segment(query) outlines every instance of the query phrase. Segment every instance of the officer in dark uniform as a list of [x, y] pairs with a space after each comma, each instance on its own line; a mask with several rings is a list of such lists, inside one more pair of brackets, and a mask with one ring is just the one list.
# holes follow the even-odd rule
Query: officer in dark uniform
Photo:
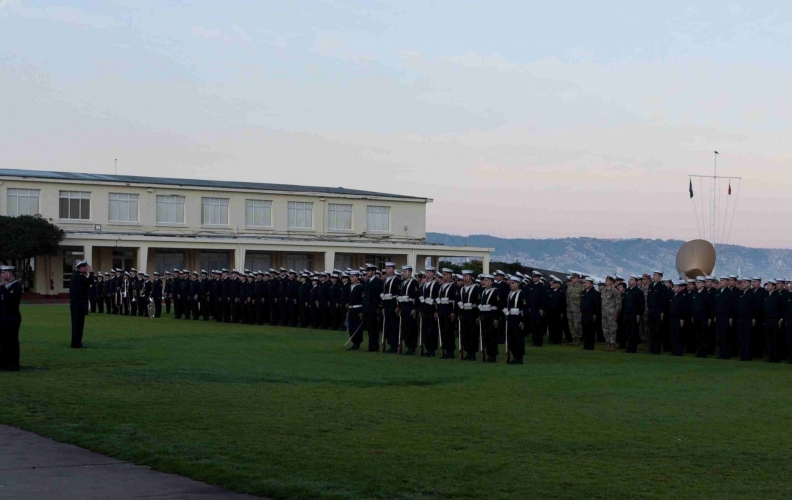
[[367, 334], [369, 339], [368, 352], [374, 352], [379, 350], [379, 338], [378, 319], [379, 315], [378, 310], [381, 303], [382, 286], [383, 282], [375, 277], [376, 266], [372, 264], [366, 264], [366, 282], [364, 285], [364, 293], [363, 312], [365, 317]]
[[461, 331], [462, 347], [466, 354], [463, 359], [469, 361], [476, 361], [476, 352], [479, 352], [479, 327], [477, 322], [478, 314], [478, 306], [480, 302], [480, 287], [473, 282], [473, 270], [462, 270], [463, 282], [462, 286], [459, 290], [459, 299], [457, 305], [457, 312], [459, 319]]
[[437, 299], [437, 314], [440, 324], [440, 331], [442, 339], [443, 351], [442, 359], [454, 359], [455, 345], [457, 341], [456, 328], [457, 328], [456, 313], [456, 304], [458, 301], [458, 290], [453, 275], [453, 270], [448, 268], [442, 268], [442, 278]]
[[669, 300], [668, 312], [669, 314], [669, 334], [671, 346], [671, 351], [673, 356], [682, 356], [684, 352], [684, 344], [682, 334], [686, 318], [688, 314], [687, 308], [688, 304], [687, 294], [685, 292], [685, 281], [681, 280], [673, 283], [674, 287], [672, 294]]
[[695, 337], [695, 342], [698, 347], [696, 357], [706, 358], [709, 351], [708, 341], [709, 329], [711, 322], [711, 318], [709, 294], [705, 287], [706, 277], [698, 277], [696, 280], [696, 290], [691, 294], [689, 303], [693, 325], [693, 333]]
[[766, 284], [767, 293], [763, 302], [763, 311], [766, 349], [768, 353], [768, 362], [775, 363], [779, 362], [778, 348], [780, 327], [782, 321], [784, 304], [782, 303], [780, 294], [776, 291], [777, 282], [774, 280], [769, 280]]
[[115, 271], [114, 269], [109, 273], [105, 273], [105, 285], [104, 289], [105, 293], [104, 297], [105, 305], [105, 314], [113, 314], [113, 304], [115, 292]]
[[636, 286], [640, 277], [634, 275], [629, 278], [627, 291], [625, 293], [624, 308], [624, 319], [625, 335], [627, 343], [627, 353], [637, 353], [637, 345], [639, 341], [639, 327], [644, 311], [644, 295], [641, 289]]
[[731, 353], [730, 331], [735, 321], [737, 311], [733, 307], [732, 291], [728, 286], [728, 277], [721, 277], [717, 288], [715, 292], [715, 306], [714, 317], [717, 341], [719, 348], [719, 359], [730, 359]]
[[327, 309], [326, 328], [332, 330], [338, 330], [338, 323], [341, 322], [341, 315], [338, 309], [340, 294], [340, 289], [338, 280], [338, 276], [334, 270], [329, 277], [329, 283], [327, 286]]
[[161, 278], [161, 273], [157, 272], [154, 272], [154, 280], [152, 284], [151, 295], [153, 302], [155, 311], [154, 318], [160, 318], [162, 313], [162, 302], [164, 291], [164, 284]]
[[395, 273], [395, 268], [396, 264], [392, 262], [385, 262], [385, 278], [383, 284], [383, 290], [381, 295], [383, 311], [383, 325], [384, 337], [382, 347], [383, 351], [385, 348], [385, 341], [390, 347], [384, 352], [391, 353], [397, 353], [398, 349], [398, 320], [396, 314], [397, 298], [401, 289], [401, 283], [398, 277]]
[[595, 345], [596, 337], [596, 331], [595, 327], [597, 317], [600, 313], [601, 309], [601, 300], [600, 293], [594, 287], [594, 279], [589, 276], [584, 278], [584, 289], [581, 295], [580, 301], [581, 321], [584, 345], [583, 349], [588, 350], [593, 350]]
[[72, 330], [71, 348], [84, 348], [82, 342], [85, 318], [88, 313], [88, 309], [89, 305], [88, 300], [89, 287], [95, 280], [93, 271], [85, 259], [84, 260], [77, 263], [76, 268], [70, 279], [70, 306]]
[[345, 320], [347, 317], [350, 283], [348, 271], [340, 273], [339, 284], [339, 301], [338, 305], [340, 313], [340, 319], [337, 330], [344, 331], [348, 329], [348, 325], [345, 325]]
[[740, 351], [740, 361], [749, 361], [753, 359], [752, 340], [752, 333], [756, 320], [754, 314], [754, 291], [751, 287], [751, 281], [747, 278], [740, 278], [738, 282], [738, 287], [740, 291], [737, 306], [737, 323]]
[[96, 291], [96, 295], [95, 299], [96, 307], [98, 313], [104, 313], [105, 297], [105, 278], [102, 272], [96, 274], [96, 281], [94, 285]]
[[435, 278], [436, 274], [436, 269], [430, 266], [425, 269], [426, 279], [422, 287], [419, 299], [421, 316], [419, 320], [420, 340], [422, 349], [425, 348], [427, 357], [435, 357], [436, 350], [439, 348], [439, 340], [437, 306], [437, 302], [441, 285]]
[[359, 282], [360, 273], [357, 271], [351, 271], [347, 273], [349, 277], [349, 287], [347, 307], [347, 322], [348, 330], [353, 345], [347, 350], [354, 350], [356, 351], [360, 349], [360, 345], [363, 341], [363, 325], [364, 315], [363, 310], [364, 288]]
[[23, 290], [20, 282], [15, 279], [15, 270], [14, 266], [2, 265], [0, 269], [0, 371], [19, 371], [20, 365], [19, 331], [21, 324], [21, 317], [19, 306]]
[[648, 322], [650, 345], [650, 352], [653, 354], [660, 354], [662, 349], [663, 333], [662, 325], [665, 319], [666, 311], [668, 304], [668, 289], [662, 282], [663, 272], [655, 270], [652, 276], [652, 282], [648, 286], [648, 291], [646, 297], [648, 313]]
[[280, 278], [278, 291], [279, 313], [279, 324], [282, 326], [287, 326], [289, 321], [288, 312], [288, 270], [280, 267]]
[[545, 315], [548, 327], [550, 343], [558, 345], [562, 343], [563, 331], [563, 318], [566, 311], [566, 292], [561, 288], [562, 282], [560, 278], [550, 275], [551, 282], [550, 288], [547, 292], [545, 300], [545, 305], [546, 311]]
[[545, 318], [547, 294], [547, 290], [541, 282], [543, 275], [540, 271], [533, 270], [532, 275], [532, 284], [527, 288], [528, 294], [527, 300], [528, 310], [528, 316], [526, 325], [530, 330], [532, 338], [532, 345], [538, 348], [542, 346], [546, 329]]
[[267, 284], [268, 292], [269, 312], [270, 316], [269, 318], [271, 326], [277, 326], [279, 322], [280, 303], [279, 300], [280, 278], [278, 273], [275, 269], [271, 268], [269, 270], [270, 278]]
[[520, 289], [521, 282], [520, 278], [514, 275], [509, 275], [507, 279], [511, 289], [502, 310], [506, 324], [505, 329], [505, 336], [507, 354], [511, 353], [511, 359], [508, 364], [523, 364], [523, 359], [525, 351], [525, 324], [529, 309], [527, 295], [524, 291]]
[[165, 306], [165, 310], [166, 314], [170, 314], [171, 308], [171, 298], [172, 284], [173, 282], [171, 273], [167, 270], [165, 273], [165, 278], [163, 284], [163, 289], [162, 293], [163, 299]]
[[172, 294], [172, 298], [174, 310], [174, 316], [177, 320], [182, 318], [183, 313], [182, 309], [181, 288], [183, 279], [181, 273], [178, 269], [174, 269], [173, 271]]
[[498, 351], [498, 344], [502, 342], [499, 336], [499, 321], [502, 305], [506, 303], [501, 301], [499, 291], [493, 287], [494, 277], [488, 274], [481, 275], [481, 284], [483, 288], [480, 296], [479, 313], [478, 321], [481, 328], [482, 342], [486, 351], [486, 361], [492, 363], [496, 362]]
[[405, 355], [415, 355], [418, 340], [417, 325], [418, 307], [420, 303], [418, 299], [419, 295], [419, 282], [412, 277], [413, 268], [409, 264], [401, 267], [403, 273], [400, 292], [397, 299], [399, 320], [401, 327], [401, 338], [408, 349], [402, 353]]
[[752, 277], [751, 286], [753, 291], [754, 305], [754, 314], [755, 324], [752, 333], [751, 342], [753, 353], [753, 358], [760, 360], [764, 358], [765, 344], [764, 317], [764, 300], [767, 295], [767, 291], [761, 285], [761, 277]]

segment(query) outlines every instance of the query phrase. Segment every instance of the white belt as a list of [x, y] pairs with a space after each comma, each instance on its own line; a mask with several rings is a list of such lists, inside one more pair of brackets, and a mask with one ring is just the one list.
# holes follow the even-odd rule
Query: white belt
[[349, 308], [352, 309], [361, 308], [364, 306], [360, 305], [350, 305]]
[[422, 303], [424, 303], [426, 299], [422, 296], [420, 298], [419, 296], [419, 301]]
[[382, 300], [391, 300], [394, 298], [392, 294], [384, 294], [384, 293], [380, 295], [380, 296]]
[[478, 308], [481, 312], [489, 312], [492, 310], [492, 306], [488, 305], [479, 305]]
[[430, 298], [426, 298], [424, 302], [425, 304], [429, 305], [433, 305], [434, 303], [434, 299]]
[[472, 310], [473, 308], [473, 304], [471, 303], [462, 303], [461, 308], [465, 310]]
[[398, 298], [397, 296], [397, 301], [401, 303], [410, 302], [413, 300], [408, 296], [399, 296]]
[[511, 315], [518, 315], [522, 313], [522, 311], [518, 308], [512, 308], [508, 310], [508, 314]]
[[446, 305], [450, 303], [450, 299], [448, 298], [439, 298], [439, 303], [443, 305]]

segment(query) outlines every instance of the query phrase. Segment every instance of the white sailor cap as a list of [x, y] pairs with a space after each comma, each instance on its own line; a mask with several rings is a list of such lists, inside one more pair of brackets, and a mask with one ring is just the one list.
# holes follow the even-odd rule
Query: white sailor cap
[[776, 285], [777, 283], [776, 281], [771, 279], [766, 282], [766, 284], [771, 284]]
[[673, 285], [676, 286], [685, 286], [686, 284], [685, 280], [675, 280], [677, 281], [673, 281]]
[[87, 265], [88, 264], [87, 260], [82, 260], [78, 262], [77, 263], [75, 266], [77, 268], [79, 268]]
[[557, 276], [551, 275], [551, 279], [552, 281], [560, 284], [564, 282], [559, 278]]
[[639, 280], [643, 278], [639, 275], [633, 274], [629, 276], [631, 277], [629, 278]]
[[595, 279], [590, 276], [586, 276], [582, 279], [585, 281], [592, 282], [590, 283], [595, 283]]
[[[134, 267], [130, 269], [130, 272], [137, 272], [136, 267], [135, 269]], [[86, 261], [82, 261], [80, 262], [87, 263], [87, 261]], [[80, 264], [82, 263], [78, 263], [78, 267]]]
[[160, 273], [156, 271], [152, 274], [154, 274], [154, 276], [161, 276], [161, 273]]
[[700, 276], [696, 278], [697, 281], [702, 282], [706, 282], [708, 278], [704, 276]]
[[718, 280], [723, 281], [727, 281], [729, 278], [726, 276], [720, 276], [718, 279]]
[[542, 275], [544, 274], [539, 271], [535, 270], [532, 272], [532, 276], [540, 276], [538, 277], [544, 276]]
[[206, 270], [203, 269], [199, 272], [201, 272], [201, 274], [208, 274]]
[[173, 271], [179, 273], [182, 271], [176, 268], [174, 268]]
[[694, 279], [690, 278], [692, 279], [687, 279], [686, 282], [688, 284], [694, 284], [696, 283], [696, 279]]
[[786, 279], [784, 278], [776, 278], [775, 281], [779, 283], [785, 283], [786, 281]]
[[605, 282], [602, 280], [597, 280], [596, 284], [599, 286], [605, 286]]
[[727, 278], [732, 279], [738, 279], [738, 276], [736, 275], [731, 274], [727, 276], [729, 277]]
[[197, 271], [193, 271], [192, 274], [196, 276], [200, 275], [199, 274]]
[[384, 267], [396, 267], [396, 264], [393, 262], [385, 262], [384, 265]]
[[514, 275], [508, 275], [507, 278], [508, 281], [519, 282], [521, 281], [520, 278]]
[[706, 280], [708, 281], [712, 281], [713, 282], [717, 281], [715, 277], [713, 276], [706, 276]]
[[515, 276], [522, 278], [524, 277], [524, 273], [523, 275], [520, 271], [516, 271], [518, 272], [515, 272]]
[[498, 270], [493, 274], [496, 276], [500, 275], [505, 277], [506, 275], [506, 273], [502, 270]]
[[481, 276], [480, 274], [480, 279], [490, 279], [490, 280], [494, 279], [493, 275], [491, 274], [482, 274]]
[[473, 270], [467, 269], [463, 269], [462, 271], [462, 275], [472, 275], [474, 274]]
[[0, 267], [0, 271], [14, 271], [15, 269], [15, 267], [10, 265], [1, 265]]
[[462, 280], [463, 277], [462, 274], [455, 274], [453, 275], [456, 280]]
[[433, 266], [427, 266], [425, 269], [426, 272], [436, 272], [436, 268]]
[[620, 280], [624, 281], [624, 279], [621, 275], [617, 274], [614, 275], [615, 280]]
[[653, 273], [653, 274], [657, 274], [661, 276], [663, 276], [664, 273], [662, 271], [658, 270], [654, 270]]
[[359, 271], [351, 270], [353, 271], [348, 271], [348, 275], [351, 276], [360, 276], [360, 272]]
[[753, 281], [761, 281], [762, 279], [761, 277], [755, 276], [750, 279]]
[[403, 273], [400, 271], [394, 271], [394, 274], [397, 276], [402, 276]]
[[403, 271], [409, 270], [410, 271], [414, 270], [412, 269], [414, 268], [410, 265], [403, 265], [402, 268]]
[[441, 272], [444, 273], [446, 273], [453, 274], [453, 270], [449, 268], [442, 268]]

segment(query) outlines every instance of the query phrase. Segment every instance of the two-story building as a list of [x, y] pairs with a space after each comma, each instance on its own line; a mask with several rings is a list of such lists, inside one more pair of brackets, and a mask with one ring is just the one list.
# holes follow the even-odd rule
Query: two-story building
[[97, 272], [117, 268], [165, 272], [176, 268], [189, 270], [232, 268], [258, 270], [283, 267], [298, 270], [325, 270], [355, 268], [369, 262], [380, 266], [387, 261], [423, 268], [428, 258], [461, 257], [482, 260], [484, 271], [488, 270], [490, 249], [432, 245], [426, 243], [426, 206], [432, 199], [349, 189], [240, 182], [4, 169], [0, 169], [0, 209], [3, 215], [39, 214], [63, 229], [66, 233], [60, 256], [35, 258], [34, 293], [49, 295], [66, 293], [75, 262], [86, 258]]

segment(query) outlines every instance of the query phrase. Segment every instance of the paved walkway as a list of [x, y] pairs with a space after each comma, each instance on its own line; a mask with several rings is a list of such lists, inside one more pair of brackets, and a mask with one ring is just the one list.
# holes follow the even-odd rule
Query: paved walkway
[[130, 499], [147, 498], [174, 500], [198, 499], [203, 500], [242, 500], [255, 498], [190, 480], [184, 477], [155, 471], [88, 451], [75, 446], [56, 442], [29, 432], [22, 431], [12, 427], [0, 425], [0, 499], [11, 498], [26, 498], [44, 500]]

